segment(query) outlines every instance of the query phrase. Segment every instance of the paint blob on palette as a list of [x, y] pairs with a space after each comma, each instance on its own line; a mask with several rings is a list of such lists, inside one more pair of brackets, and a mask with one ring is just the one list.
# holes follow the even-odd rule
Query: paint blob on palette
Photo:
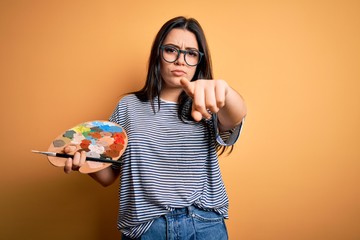
[[[85, 151], [88, 158], [89, 157], [93, 157], [103, 159], [118, 160], [126, 149], [128, 139], [125, 130], [119, 125], [115, 123], [107, 121], [102, 121], [91, 121], [82, 123], [77, 125], [72, 128], [65, 131], [52, 142], [49, 148], [49, 151], [56, 152], [62, 152], [66, 146], [75, 146], [77, 152]], [[99, 171], [111, 165], [111, 163], [107, 163], [90, 161], [86, 161], [85, 164], [80, 167], [79, 171], [83, 173], [90, 173]], [[58, 167], [64, 167], [66, 159], [62, 158], [48, 156], [50, 163]]]

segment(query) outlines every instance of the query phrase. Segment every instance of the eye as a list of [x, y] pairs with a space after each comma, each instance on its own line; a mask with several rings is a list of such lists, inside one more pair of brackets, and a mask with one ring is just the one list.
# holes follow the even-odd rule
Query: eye
[[195, 50], [188, 50], [187, 52], [189, 56], [194, 57], [198, 57], [199, 56], [199, 52]]
[[170, 46], [165, 46], [164, 49], [165, 52], [168, 53], [177, 53], [178, 51], [179, 50], [175, 48]]

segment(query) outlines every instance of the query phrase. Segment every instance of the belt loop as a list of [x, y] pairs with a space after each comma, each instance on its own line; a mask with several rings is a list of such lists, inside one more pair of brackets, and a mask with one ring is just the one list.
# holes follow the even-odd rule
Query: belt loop
[[193, 213], [193, 207], [192, 206], [188, 206], [187, 209], [188, 217], [191, 217]]

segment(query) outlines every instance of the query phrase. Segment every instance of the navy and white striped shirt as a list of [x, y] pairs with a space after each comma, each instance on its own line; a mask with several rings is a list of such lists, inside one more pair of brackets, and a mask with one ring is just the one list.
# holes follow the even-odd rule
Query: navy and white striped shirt
[[133, 238], [138, 237], [146, 231], [157, 217], [164, 215], [175, 208], [182, 208], [187, 206], [194, 205], [202, 209], [215, 211], [227, 218], [228, 212], [228, 199], [223, 181], [220, 172], [216, 150], [216, 139], [230, 139], [232, 144], [236, 141], [241, 129], [241, 125], [221, 137], [216, 136], [216, 117], [209, 121], [203, 121], [199, 122], [191, 121], [182, 122], [178, 117], [178, 104], [160, 100], [160, 110], [154, 113], [149, 101], [142, 102], [133, 93], [122, 98], [109, 120], [119, 124], [124, 128], [128, 136], [128, 145], [120, 160], [122, 163], [121, 168], [119, 197], [120, 201], [118, 223], [118, 228], [126, 235]]

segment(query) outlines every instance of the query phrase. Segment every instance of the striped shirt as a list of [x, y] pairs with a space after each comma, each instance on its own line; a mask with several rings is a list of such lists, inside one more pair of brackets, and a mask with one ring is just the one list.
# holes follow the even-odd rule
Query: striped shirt
[[225, 132], [222, 136], [218, 134], [215, 114], [212, 120], [198, 122], [192, 121], [181, 121], [178, 117], [178, 104], [160, 100], [160, 110], [154, 113], [149, 101], [143, 103], [132, 93], [124, 97], [119, 102], [109, 120], [120, 124], [125, 130], [128, 136], [128, 145], [120, 160], [122, 164], [121, 169], [119, 194], [120, 200], [118, 220], [118, 228], [129, 237], [136, 238], [148, 230], [154, 219], [166, 214], [176, 208], [181, 208], [193, 205], [205, 210], [212, 210], [228, 218], [228, 199], [220, 171], [216, 149], [217, 144], [224, 144], [231, 145], [236, 141], [240, 133], [241, 124], [230, 132]]

